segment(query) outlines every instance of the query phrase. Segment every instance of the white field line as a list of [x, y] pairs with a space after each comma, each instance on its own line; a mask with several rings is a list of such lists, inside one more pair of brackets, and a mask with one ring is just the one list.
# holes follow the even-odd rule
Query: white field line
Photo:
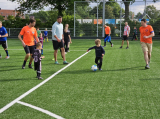
[[7, 104], [7, 105], [0, 109], [0, 113], [4, 112], [6, 110], [16, 103], [18, 103], [16, 102], [22, 99], [26, 96], [28, 95], [35, 90], [47, 82], [62, 71], [68, 67], [81, 58], [87, 54], [89, 52], [87, 52], [85, 53], [70, 63], [55, 73], [49, 77], [39, 84], [34, 87], [23, 94], [11, 102]]
[[19, 101], [16, 102], [22, 105], [27, 106], [31, 108], [35, 109], [44, 113], [53, 117], [57, 119], [64, 119], [64, 118], [53, 113], [47, 110], [43, 109], [39, 107], [37, 107], [33, 105], [23, 102]]
[[[86, 50], [69, 50], [72, 51], [88, 51]], [[7, 49], [10, 50], [25, 50], [23, 49]], [[45, 49], [45, 51], [53, 51], [55, 50], [51, 50]], [[4, 50], [5, 49], [0, 49], [0, 50]]]

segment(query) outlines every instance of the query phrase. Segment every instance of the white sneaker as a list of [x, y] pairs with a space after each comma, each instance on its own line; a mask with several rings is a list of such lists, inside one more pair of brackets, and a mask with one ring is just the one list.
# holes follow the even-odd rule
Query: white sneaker
[[70, 52], [69, 49], [68, 52]]
[[4, 59], [9, 59], [10, 57], [11, 56], [6, 56], [7, 57]]

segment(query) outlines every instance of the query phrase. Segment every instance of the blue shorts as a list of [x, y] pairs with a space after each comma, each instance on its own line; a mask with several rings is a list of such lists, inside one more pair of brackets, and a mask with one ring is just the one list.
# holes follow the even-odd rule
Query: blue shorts
[[104, 42], [107, 42], [105, 41], [110, 42], [111, 40], [111, 36], [106, 35], [106, 38], [105, 36]]

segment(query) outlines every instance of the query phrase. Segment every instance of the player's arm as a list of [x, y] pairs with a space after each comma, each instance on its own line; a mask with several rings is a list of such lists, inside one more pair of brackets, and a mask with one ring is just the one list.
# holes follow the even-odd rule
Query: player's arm
[[154, 31], [152, 32], [151, 33], [149, 36], [144, 36], [144, 38], [148, 38], [156, 36], [155, 35]]
[[92, 46], [94, 47], [90, 47], [87, 51], [87, 52], [92, 49], [95, 49], [96, 46]]
[[8, 37], [8, 33], [4, 34], [6, 35], [0, 35], [0, 37]]
[[104, 56], [105, 52], [104, 48], [102, 47], [101, 46], [102, 50], [102, 58]]
[[39, 42], [40, 42], [38, 37], [35, 37], [36, 41]]
[[68, 35], [69, 39], [70, 39], [70, 43], [72, 43], [70, 35]]
[[22, 35], [20, 33], [18, 36], [19, 39], [22, 43], [23, 47], [27, 46], [26, 45], [23, 40], [22, 37]]

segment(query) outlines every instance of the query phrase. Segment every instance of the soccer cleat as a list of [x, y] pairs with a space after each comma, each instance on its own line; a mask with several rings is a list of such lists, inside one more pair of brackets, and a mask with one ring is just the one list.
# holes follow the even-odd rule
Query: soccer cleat
[[121, 45], [120, 50], [122, 47]]
[[59, 64], [57, 60], [55, 63], [55, 64]]
[[27, 66], [32, 69], [34, 68], [30, 65]]
[[25, 67], [26, 66], [22, 65], [22, 69], [25, 69]]
[[102, 69], [98, 69], [101, 71], [102, 71]]
[[67, 61], [63, 61], [63, 64], [68, 64], [68, 62]]
[[113, 44], [110, 46], [113, 47]]
[[128, 47], [127, 45], [126, 49], [130, 48]]
[[42, 77], [38, 77], [38, 80], [44, 79]]
[[148, 63], [145, 67], [145, 69], [150, 69], [149, 65]]
[[9, 59], [10, 57], [11, 56], [6, 56], [7, 57], [4, 59]]

